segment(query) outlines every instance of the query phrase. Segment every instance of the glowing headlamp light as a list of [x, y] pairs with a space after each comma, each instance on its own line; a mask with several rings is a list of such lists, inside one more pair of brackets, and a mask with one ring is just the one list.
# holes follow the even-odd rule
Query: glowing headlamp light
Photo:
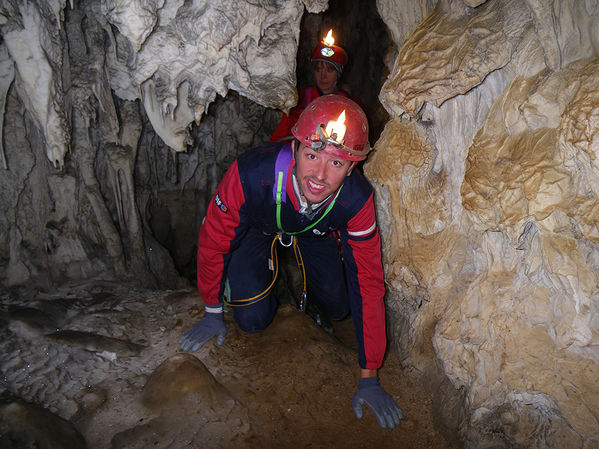
[[346, 128], [345, 123], [345, 111], [344, 109], [336, 121], [330, 120], [327, 124], [325, 129], [321, 123], [316, 127], [315, 134], [311, 136], [311, 145], [312, 149], [319, 151], [323, 149], [328, 145], [332, 145], [338, 148], [346, 149], [343, 144]]
[[341, 149], [347, 152], [351, 155], [362, 155], [364, 151], [355, 151], [344, 145], [344, 139], [346, 131], [345, 120], [345, 109], [336, 121], [330, 120], [325, 127], [322, 123], [316, 126], [315, 132], [310, 138], [311, 150], [320, 151], [327, 147], [326, 146], [331, 145], [336, 148]]

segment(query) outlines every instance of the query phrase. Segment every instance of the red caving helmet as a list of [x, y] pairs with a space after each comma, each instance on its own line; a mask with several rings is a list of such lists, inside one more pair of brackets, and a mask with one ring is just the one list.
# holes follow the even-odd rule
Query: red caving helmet
[[347, 63], [348, 57], [344, 49], [336, 44], [328, 45], [322, 40], [314, 50], [310, 60], [312, 64], [317, 61], [322, 61], [330, 63], [334, 66], [337, 71], [341, 74], [344, 67]]
[[[346, 97], [332, 94], [318, 97], [309, 104], [301, 114], [297, 122], [292, 128], [292, 134], [303, 144], [317, 151], [325, 151], [345, 160], [356, 161], [365, 160], [370, 149], [368, 142], [368, 122], [365, 114], [358, 104]], [[344, 121], [340, 120], [344, 114]], [[344, 122], [341, 126], [339, 122]]]

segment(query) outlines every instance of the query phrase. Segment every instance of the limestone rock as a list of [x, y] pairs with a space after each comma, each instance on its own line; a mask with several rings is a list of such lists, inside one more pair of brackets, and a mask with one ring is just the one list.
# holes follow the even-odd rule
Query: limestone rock
[[[3, 135], [3, 129], [6, 99], [8, 91], [14, 80], [15, 73], [13, 60], [9, 58], [7, 47], [3, 43], [0, 47], [0, 136]], [[0, 141], [0, 164], [2, 169], [8, 169], [8, 165], [4, 148], [3, 138]]]
[[381, 17], [385, 22], [393, 42], [399, 49], [411, 31], [430, 13], [436, 3], [429, 0], [421, 0], [417, 1], [409, 0], [395, 0], [391, 1], [381, 0], [377, 0], [377, 9]]
[[578, 2], [521, 2], [484, 2], [471, 10], [463, 7], [465, 2], [443, 1], [407, 38], [380, 98], [396, 119], [389, 122], [364, 170], [375, 185], [389, 292], [387, 303], [392, 322], [397, 322], [396, 345], [405, 362], [418, 369], [432, 371], [431, 359], [440, 364], [456, 391], [463, 391], [467, 419], [458, 424], [465, 447], [592, 447], [597, 438], [599, 387], [593, 377], [599, 367], [598, 314], [597, 185], [597, 63], [592, 26], [598, 15]]
[[144, 346], [122, 339], [104, 336], [93, 333], [64, 329], [44, 336], [50, 341], [70, 345], [70, 346], [82, 348], [86, 350], [104, 355], [111, 358], [137, 356]]
[[8, 328], [14, 333], [25, 339], [33, 339], [38, 338], [51, 331], [57, 328], [58, 321], [43, 311], [32, 307], [9, 307], [7, 313], [0, 314], [0, 319], [6, 322]]
[[3, 394], [0, 398], [0, 445], [5, 449], [21, 449], [27, 447], [62, 449], [84, 449], [86, 445], [84, 438], [76, 429], [71, 422], [61, 418], [43, 407], [26, 402], [18, 398]]
[[51, 10], [48, 4], [35, 2], [20, 2], [6, 1], [2, 6], [2, 14], [8, 20], [2, 27], [3, 40], [16, 67], [16, 82], [21, 96], [44, 138], [47, 157], [56, 168], [63, 168], [65, 155], [70, 147], [71, 126], [70, 121], [70, 102], [68, 94], [69, 67], [65, 44], [66, 40], [61, 24], [61, 10], [64, 5], [57, 4], [58, 10]]
[[188, 414], [200, 409], [217, 411], [230, 410], [235, 401], [229, 392], [213, 376], [199, 359], [189, 353], [178, 353], [163, 362], [151, 375], [143, 389], [142, 403], [150, 408], [171, 413], [174, 408], [183, 413]]
[[[262, 105], [287, 110], [297, 103], [295, 85], [295, 54], [303, 5], [298, 1], [279, 3], [273, 2], [260, 5], [249, 2], [226, 1], [216, 4], [197, 1], [181, 3], [170, 0], [168, 4], [177, 3], [176, 14], [163, 15], [146, 38], [136, 57], [136, 64], [131, 74], [135, 85], [142, 86], [152, 80], [153, 87], [144, 89], [144, 102], [149, 110], [149, 116], [155, 128], [169, 146], [178, 151], [185, 151], [187, 142], [179, 136], [192, 119], [199, 123], [209, 104], [213, 102], [218, 94], [224, 97], [230, 88]], [[142, 38], [139, 32], [135, 32], [134, 47]], [[134, 14], [134, 10], [124, 11], [120, 15]], [[181, 92], [181, 84], [187, 87]]]
[[382, 88], [380, 96], [382, 102], [391, 115], [399, 116], [403, 111], [413, 117], [417, 115], [425, 102], [433, 104], [438, 107], [446, 100], [460, 94], [464, 94], [482, 82], [488, 74], [506, 65], [509, 61], [520, 40], [532, 22], [525, 6], [520, 1], [487, 2], [470, 14], [464, 14], [462, 1], [448, 1], [440, 0], [434, 11], [412, 32], [402, 47], [391, 75]]
[[[88, 1], [78, 5], [87, 17], [91, 28], [97, 24], [104, 30], [86, 41], [94, 93], [110, 119], [113, 135], [118, 134], [118, 120], [109, 90], [109, 85], [122, 99], [131, 100], [141, 98], [155, 130], [174, 151], [185, 151], [192, 140], [187, 128], [194, 120], [198, 123], [217, 95], [225, 97], [230, 89], [264, 106], [287, 111], [297, 103], [295, 83], [295, 57], [299, 35], [299, 25], [304, 6], [299, 0], [288, 2], [239, 2], [230, 0], [216, 4], [199, 1], [185, 2], [178, 0], [138, 0], [131, 2], [104, 0], [100, 2]], [[62, 168], [71, 140], [70, 68], [63, 25], [65, 1], [57, 2], [52, 9], [43, 2], [29, 2], [25, 4], [7, 0], [0, 11], [4, 18], [1, 28], [4, 43], [15, 63], [20, 94], [45, 138], [48, 158], [58, 168]], [[306, 2], [306, 8], [319, 13], [328, 7], [328, 1]], [[108, 37], [107, 45], [110, 49], [105, 56], [104, 36]]]
[[479, 6], [486, 2], [488, 0], [464, 0], [464, 4], [472, 8], [478, 7]]

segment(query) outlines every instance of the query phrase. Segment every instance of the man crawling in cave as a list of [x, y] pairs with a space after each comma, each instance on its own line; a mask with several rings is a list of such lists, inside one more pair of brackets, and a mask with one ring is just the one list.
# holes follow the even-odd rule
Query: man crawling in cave
[[[223, 344], [227, 331], [223, 316], [223, 304], [232, 309], [236, 323], [246, 333], [262, 332], [273, 320], [278, 303], [273, 291], [278, 271], [276, 251], [276, 242], [292, 247], [304, 275], [305, 290], [302, 298], [331, 320], [341, 320], [350, 313], [354, 322], [360, 371], [358, 390], [352, 402], [356, 418], [362, 418], [364, 404], [371, 409], [381, 427], [394, 428], [403, 417], [401, 409], [379, 383], [378, 370], [381, 366], [386, 348], [384, 285], [379, 233], [377, 229], [372, 187], [356, 167], [369, 153], [367, 119], [362, 109], [349, 98], [337, 95], [326, 95], [317, 98], [307, 106], [292, 129], [294, 141], [269, 144], [243, 153], [229, 168], [212, 199], [199, 233], [197, 261], [197, 279], [199, 291], [205, 304], [205, 314], [197, 324], [179, 339], [181, 350], [196, 351], [214, 336], [219, 345]], [[305, 310], [305, 302], [300, 300], [300, 309]]]

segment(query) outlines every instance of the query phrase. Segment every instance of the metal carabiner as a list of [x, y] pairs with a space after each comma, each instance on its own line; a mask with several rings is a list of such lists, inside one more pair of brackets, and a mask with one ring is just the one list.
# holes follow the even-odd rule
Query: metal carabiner
[[301, 296], [300, 299], [299, 306], [299, 310], [302, 312], [306, 312], [307, 302], [307, 293], [304, 291]]
[[[290, 247], [293, 243], [294, 236], [282, 233], [279, 233], [278, 236], [279, 241], [283, 247]], [[283, 240], [283, 235], [287, 235], [285, 236], [289, 237], [289, 242], [287, 243], [286, 244]]]

